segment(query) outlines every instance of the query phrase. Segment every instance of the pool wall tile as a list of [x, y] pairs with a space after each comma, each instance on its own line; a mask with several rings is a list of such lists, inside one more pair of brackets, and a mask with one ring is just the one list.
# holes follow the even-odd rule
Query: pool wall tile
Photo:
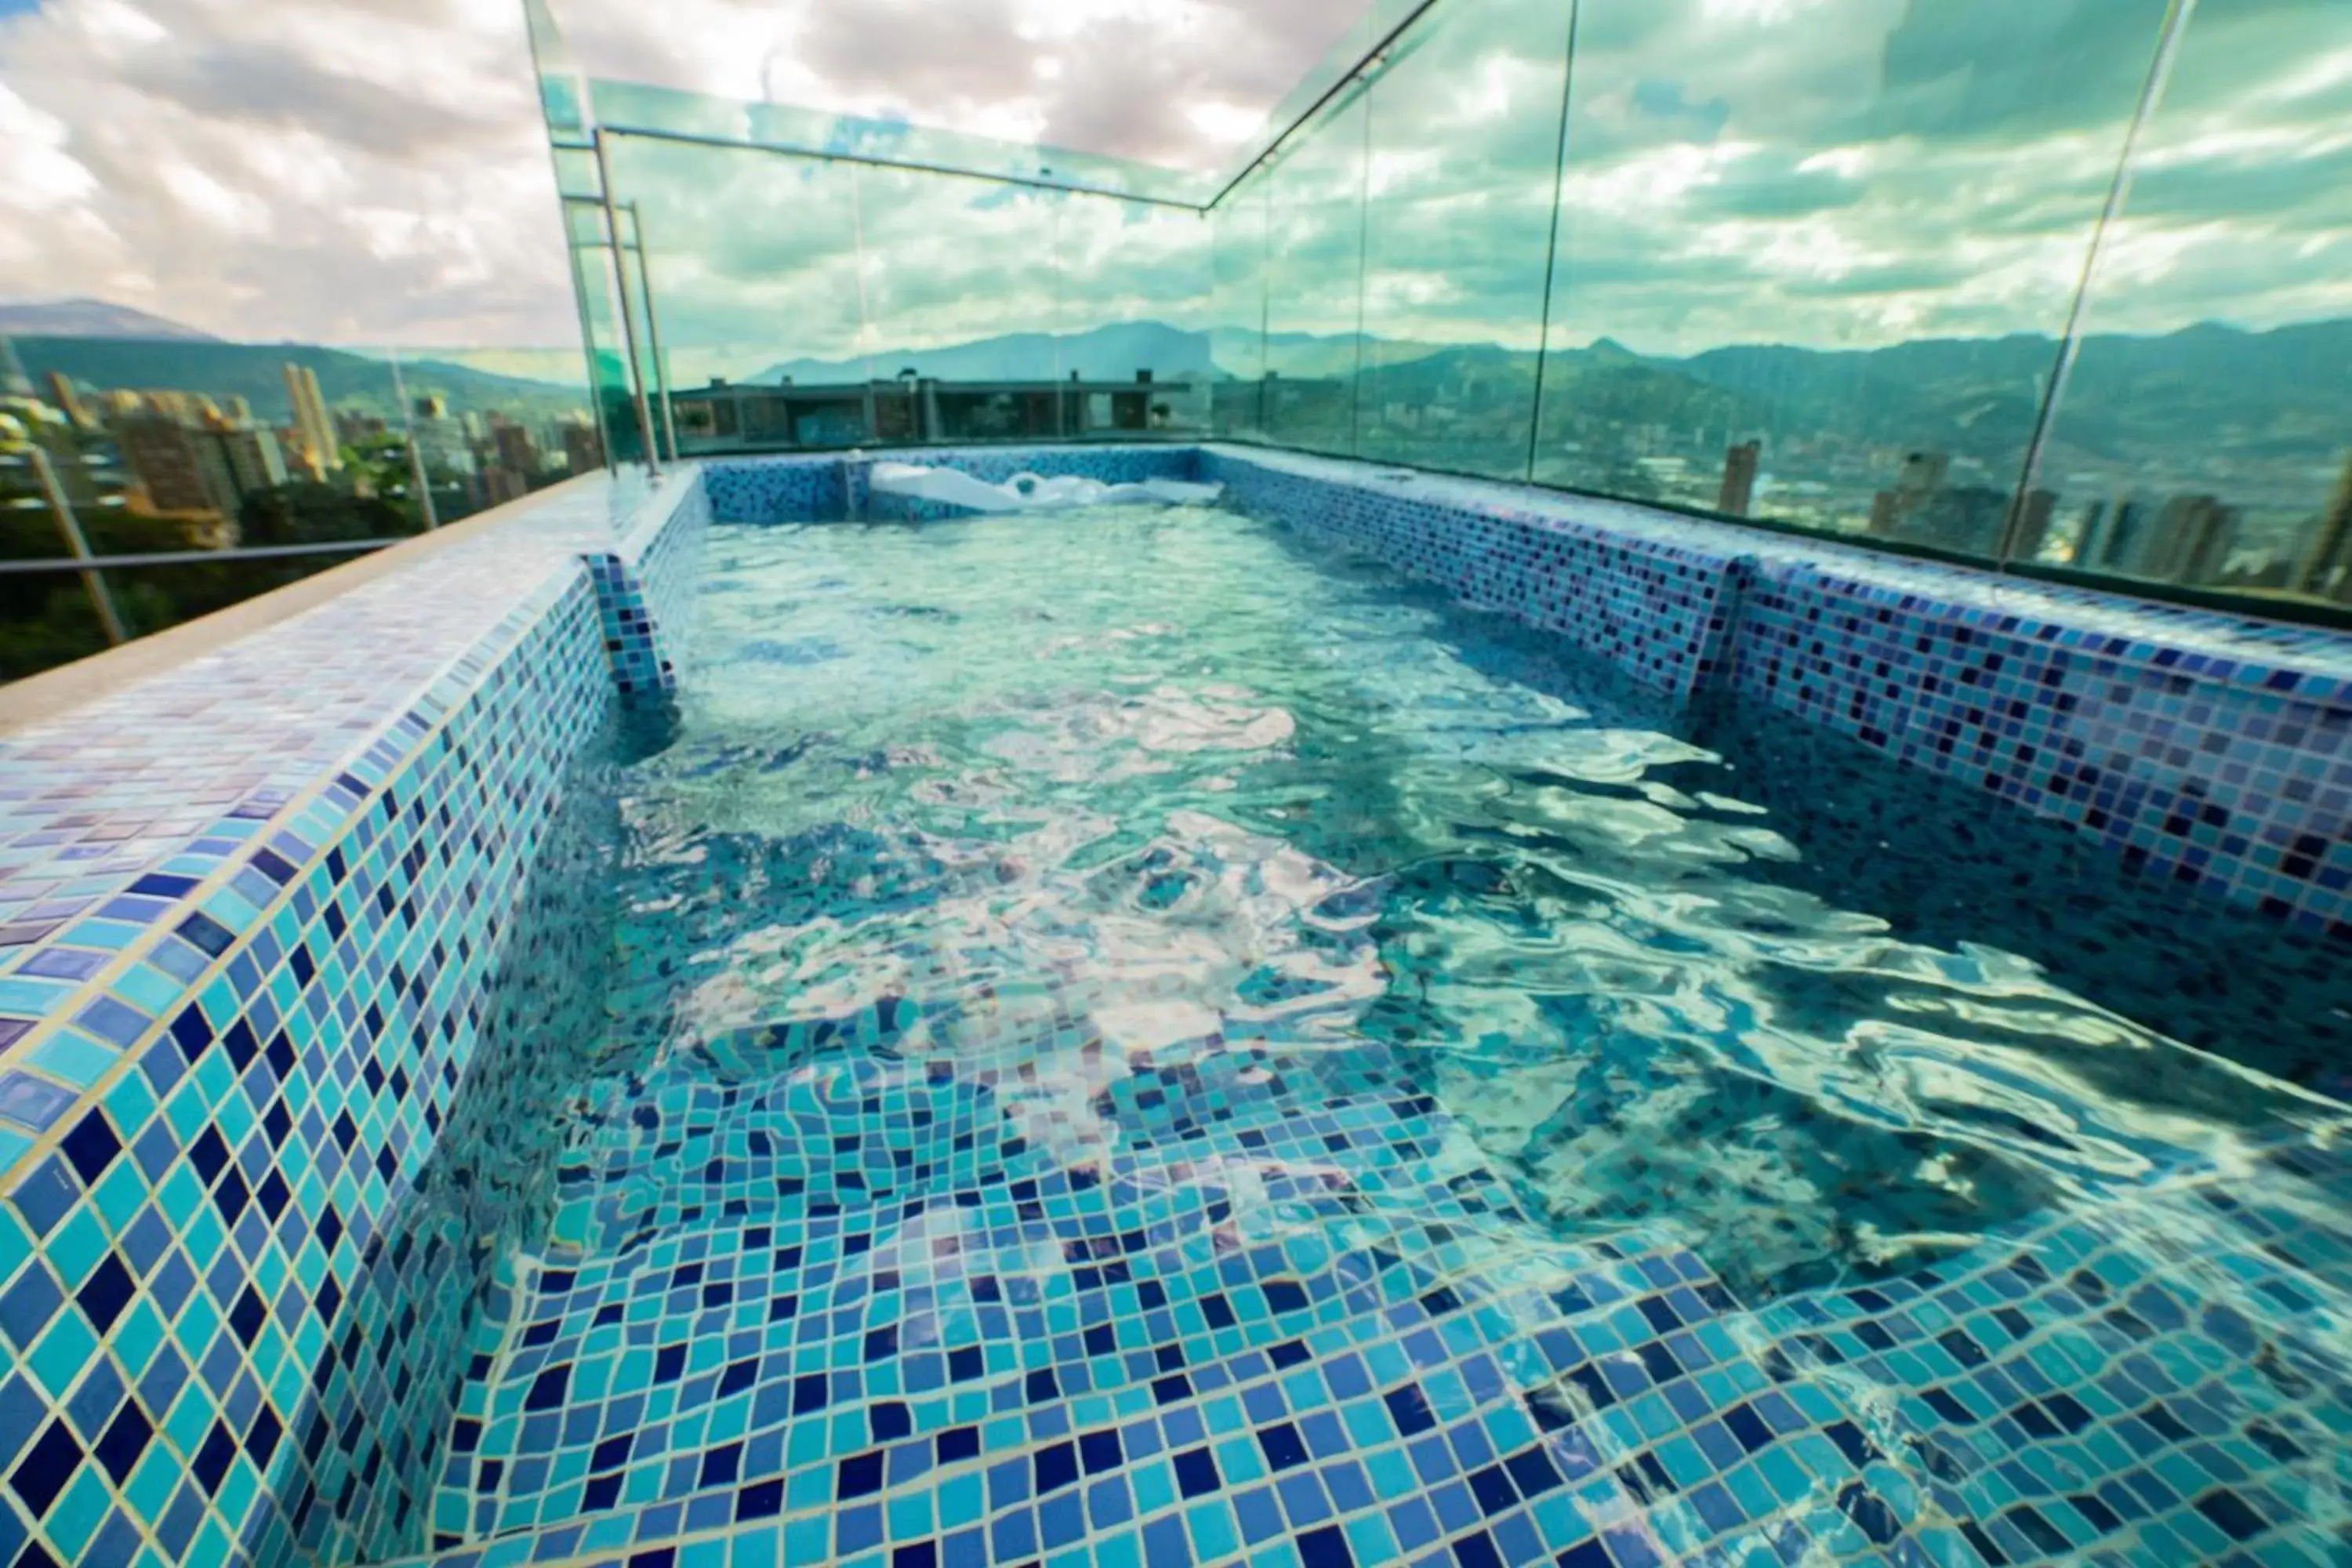
[[618, 688], [625, 698], [667, 697], [677, 690], [677, 668], [691, 622], [690, 612], [702, 542], [713, 515], [711, 494], [703, 475], [691, 466], [664, 476], [675, 505], [655, 508], [609, 550], [583, 551], [583, 557], [596, 590], [605, 647]]
[[1982, 574], [1952, 568], [1774, 559], [1755, 561], [1735, 636], [1728, 685], [1910, 764], [1956, 776], [2116, 847], [2128, 862], [2305, 923], [2344, 928], [2352, 906], [2352, 637], [2143, 607], [2087, 595], [1986, 588]]
[[271, 629], [0, 742], [0, 900], [43, 924], [40, 938], [2, 950], [19, 1016], [0, 1029], [13, 1141], [0, 1198], [0, 1399], [29, 1442], [0, 1471], [0, 1536], [67, 1562], [290, 1563], [320, 1550], [378, 1555], [424, 1539], [421, 1507], [454, 1373], [415, 1374], [465, 1347], [459, 1328], [379, 1315], [391, 1276], [472, 1248], [467, 1226], [441, 1235], [413, 1199], [482, 1037], [520, 888], [543, 847], [571, 766], [620, 690], [589, 562], [605, 554], [628, 565], [655, 613], [679, 614], [706, 510], [692, 474], [665, 492], [600, 479], [564, 487], [483, 531]]
[[[970, 1221], [1006, 1246], [1057, 1236], [1108, 1313], [1055, 1326], [1013, 1365], [903, 1343], [887, 1301], [845, 1300], [772, 1363], [730, 1341], [660, 1350], [478, 1359], [454, 1325], [385, 1315], [392, 1278], [424, 1258], [481, 1269], [478, 1300], [589, 1344], [571, 1315], [636, 1279], [508, 1279], [468, 1251], [479, 1216], [419, 1204], [467, 1069], [494, 1033], [492, 989], [529, 865], [557, 830], [563, 780], [616, 699], [673, 687], [707, 524], [854, 518], [866, 510], [860, 458], [717, 461], [644, 486], [585, 481], [319, 609], [0, 744], [0, 1537], [64, 1562], [279, 1563], [509, 1530], [479, 1561], [635, 1559], [817, 1549], [877, 1562], [1020, 1561], [1090, 1543], [1100, 1560], [1160, 1563], [1278, 1549], [1302, 1561], [1631, 1562], [1752, 1549], [2055, 1561], [2161, 1538], [2178, 1561], [2219, 1560], [2338, 1481], [2316, 1467], [2347, 1404], [2314, 1344], [2341, 1314], [2280, 1259], [2341, 1285], [2352, 1242], [2309, 1216], [2252, 1213], [2220, 1183], [2187, 1194], [2221, 1229], [2171, 1266], [2203, 1295], [2134, 1274], [2143, 1239], [2071, 1219], [1898, 1289], [1791, 1297], [1748, 1315], [1666, 1239], [1595, 1244], [1545, 1294], [1465, 1294], [1461, 1241], [1506, 1197], [1454, 1173], [1411, 1205], [1453, 1205], [1463, 1224], [1400, 1250], [1221, 1253], [1212, 1189], [1075, 1176], [1031, 1150], [1006, 1149]], [[1873, 556], [1577, 497], [1255, 450], [1141, 446], [922, 454], [1000, 480], [1017, 471], [1223, 479], [1239, 502], [1555, 631], [1667, 691], [1748, 694], [2084, 829], [2150, 869], [2338, 930], [2352, 874], [2352, 638]], [[1362, 1148], [1358, 1196], [1402, 1181], [1399, 1149], [1442, 1137], [1441, 1114], [1415, 1097], [1269, 1096], [1181, 1079], [1129, 1084], [1118, 1114], [1192, 1140], [1222, 1112], [1246, 1163], [1295, 1139], [1297, 1171]], [[926, 1130], [793, 1217], [801, 1239], [745, 1241], [740, 1304], [789, 1300], [864, 1246], [856, 1223], [926, 1159], [973, 1161], [992, 1086], [948, 1077], [898, 1089], [889, 1127]], [[1870, 1356], [1920, 1392], [1894, 1428], [1843, 1419], [1837, 1358]], [[668, 1432], [625, 1459], [603, 1457], [567, 1414], [587, 1400], [635, 1424], [658, 1394]], [[704, 1258], [638, 1259], [663, 1289], [718, 1300]], [[1704, 1373], [1681, 1368], [1696, 1318], [1738, 1326]], [[747, 1412], [740, 1453], [679, 1399]], [[845, 1394], [859, 1421], [766, 1422]], [[1038, 1302], [972, 1299], [975, 1317], [1038, 1321]], [[450, 1398], [477, 1401], [455, 1450], [441, 1447]], [[493, 1477], [466, 1443], [495, 1435], [512, 1457]], [[770, 1483], [813, 1459], [824, 1495]], [[784, 1108], [816, 1128], [840, 1106]], [[1336, 1203], [1312, 1182], [1282, 1201]]]
[[1678, 696], [1716, 679], [1737, 610], [1744, 563], [1728, 537], [1676, 540], [1629, 526], [1632, 518], [1574, 519], [1536, 503], [1540, 498], [1438, 477], [1295, 456], [1212, 448], [1203, 456], [1202, 477], [1227, 484], [1236, 504], [1307, 532], [1362, 551], [1415, 576], [1441, 584], [1469, 602], [1558, 633], [1573, 646], [1613, 662], [1643, 681]]
[[[1911, 764], [1961, 777], [2024, 809], [2089, 833], [2137, 868], [2309, 926], [2352, 936], [2352, 636], [2052, 585], [1680, 516], [1625, 502], [1252, 447], [1105, 446], [1060, 448], [946, 448], [882, 454], [1003, 481], [1022, 471], [1123, 482], [1155, 477], [1222, 481], [1233, 504], [1356, 551], [1559, 636], [1676, 699], [1724, 689], [1768, 702]], [[846, 457], [719, 460], [708, 465], [715, 515], [722, 521], [828, 521], [866, 514], [883, 502], [863, 500], [866, 453]], [[890, 500], [893, 521], [961, 516], [961, 508]]]

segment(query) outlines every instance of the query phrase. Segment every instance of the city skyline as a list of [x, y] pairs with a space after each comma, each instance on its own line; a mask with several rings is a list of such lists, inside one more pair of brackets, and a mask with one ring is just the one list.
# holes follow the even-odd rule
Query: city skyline
[[[1728, 344], [1681, 360], [1639, 355], [1609, 340], [1556, 348], [1539, 428], [1528, 431], [1538, 355], [1495, 343], [1393, 342], [1370, 333], [1240, 335], [1136, 321], [1073, 334], [1018, 334], [929, 347], [883, 347], [855, 361], [768, 360], [750, 382], [888, 379], [906, 370], [941, 383], [958, 413], [929, 428], [989, 439], [1063, 428], [972, 397], [979, 384], [1062, 380], [1061, 370], [1110, 385], [1149, 370], [1160, 383], [1134, 419], [1110, 413], [1115, 392], [1078, 425], [1177, 435], [1236, 434], [1336, 451], [1360, 438], [1366, 456], [1514, 478], [1531, 454], [1538, 481], [1992, 558], [2007, 535], [2017, 555], [2106, 571], [2131, 580], [2341, 592], [2333, 571], [2306, 582], [2344, 455], [2325, 435], [2329, 416], [2352, 431], [2352, 404], [2335, 409], [2299, 367], [2352, 351], [2352, 321], [2247, 333], [2208, 324], [2158, 337], [2092, 334], [2048, 439], [2043, 471], [2011, 533], [2018, 464], [2056, 344], [2037, 335], [1931, 340], [1846, 355], [1774, 344]], [[46, 386], [100, 385], [48, 368], [44, 353], [81, 352], [172, 356], [200, 382], [224, 355], [270, 373], [255, 403], [279, 418], [277, 462], [294, 477], [321, 478], [304, 414], [318, 372], [274, 356], [300, 348], [175, 340], [26, 340]], [[496, 430], [423, 410], [437, 394], [429, 385], [406, 408], [420, 449], [457, 510], [512, 499], [529, 487]], [[674, 384], [687, 452], [794, 446], [804, 432], [749, 436], [709, 424], [707, 388]], [[270, 458], [217, 431], [180, 468], [222, 474], [274, 476]], [[2189, 374], [2207, 386], [2209, 405], [2145, 407], [2144, 387]], [[584, 390], [485, 374], [475, 384], [509, 397], [527, 385], [567, 401], [586, 419]], [[862, 425], [821, 427], [817, 446], [879, 444], [894, 438], [868, 412]], [[2258, 411], [2284, 395], [2304, 426], [2282, 447]], [[1906, 454], [1930, 456], [1944, 466], [1931, 486], [1905, 479]], [[1726, 487], [1726, 451], [1752, 440], [1756, 447], [1741, 484]], [[390, 363], [343, 356], [360, 374], [385, 374], [369, 396], [383, 408]], [[551, 455], [565, 444], [542, 417], [535, 443]], [[1234, 362], [1281, 369], [1262, 381], [1234, 374]], [[634, 411], [616, 404], [605, 415], [633, 426]], [[1989, 418], [1988, 395], [2010, 408]], [[1735, 488], [1748, 506], [1722, 504]]]
[[[40, 445], [62, 458], [68, 504], [177, 525], [192, 549], [226, 549], [236, 544], [256, 497], [302, 487], [364, 502], [383, 498], [413, 510], [412, 522], [425, 526], [521, 496], [547, 481], [602, 465], [589, 409], [520, 420], [502, 409], [451, 411], [443, 394], [426, 390], [395, 411], [396, 424], [352, 399], [330, 406], [313, 366], [289, 360], [278, 364], [287, 417], [257, 418], [247, 395], [215, 389], [105, 384], [51, 367], [36, 384], [14, 340], [1, 339], [8, 384], [0, 390], [0, 446]], [[13, 498], [16, 508], [55, 509], [37, 493]], [[576, 428], [593, 437], [585, 445], [572, 437]]]

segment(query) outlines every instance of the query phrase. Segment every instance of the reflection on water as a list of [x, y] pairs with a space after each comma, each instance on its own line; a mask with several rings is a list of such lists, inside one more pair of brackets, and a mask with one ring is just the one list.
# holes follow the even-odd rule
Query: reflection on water
[[[1107, 514], [919, 527], [718, 529], [679, 743], [635, 772], [624, 804], [635, 843], [616, 1019], [677, 1074], [757, 1077], [822, 1028], [887, 1013], [887, 1052], [1003, 1068], [1022, 1134], [1073, 1162], [1109, 1159], [1122, 1134], [1101, 1107], [1139, 1064], [1385, 1059], [1433, 1097], [1549, 1237], [1602, 1237], [1631, 1226], [1678, 1235], [1748, 1297], [1916, 1266], [2001, 1225], [2177, 1169], [2242, 1163], [2248, 1143], [2331, 1118], [2331, 1102], [2171, 1038], [2147, 984], [2099, 982], [2176, 966], [2158, 926], [2086, 933], [2082, 952], [2019, 910], [2064, 907], [2066, 893], [1981, 831], [1943, 837], [1932, 788], [1869, 770], [1810, 794], [1770, 736], [1719, 716], [1696, 725], [1496, 620], [1456, 609], [1223, 513]], [[2289, 963], [2263, 1016], [2196, 1014], [2199, 1043], [2255, 1060], [2280, 1032], [2342, 1029], [2342, 986], [2326, 963]], [[1874, 840], [1885, 875], [1819, 875], [1853, 854], [1854, 794], [1915, 805], [1899, 831]], [[1977, 929], [1921, 916], [1896, 882], [2005, 887]]]

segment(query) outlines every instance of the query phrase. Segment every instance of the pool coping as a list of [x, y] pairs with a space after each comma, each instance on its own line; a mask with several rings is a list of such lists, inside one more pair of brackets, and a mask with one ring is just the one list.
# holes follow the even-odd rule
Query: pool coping
[[[765, 500], [806, 516], [861, 512], [862, 455], [690, 464], [656, 489], [590, 476], [166, 635], [32, 682], [33, 717], [0, 734], [1, 885], [19, 875], [73, 911], [20, 920], [0, 963], [0, 1089], [41, 1125], [0, 1123], [7, 1201], [0, 1209], [0, 1281], [24, 1279], [34, 1258], [69, 1270], [59, 1300], [73, 1300], [163, 1205], [205, 1198], [159, 1110], [218, 1034], [295, 1017], [283, 940], [302, 899], [331, 903], [345, 845], [356, 862], [391, 830], [422, 831], [396, 791], [458, 748], [478, 755], [470, 786], [513, 815], [501, 842], [531, 843], [554, 767], [589, 715], [674, 689], [698, 539], [715, 512], [755, 509], [743, 486], [774, 481]], [[2090, 682], [2147, 693], [2152, 710], [2123, 703], [2117, 733], [2147, 737], [2151, 713], [2171, 750], [2187, 735], [2239, 732], [2192, 714], [2223, 697], [2268, 724], [2296, 703], [2352, 718], [2352, 636], [2158, 606], [1829, 546], [1806, 550], [1727, 525], [1519, 487], [1244, 448], [1150, 445], [890, 453], [996, 475], [1016, 465], [1127, 479], [1175, 468], [1232, 477], [1237, 500], [1273, 497], [1276, 520], [1418, 555], [1396, 563], [1562, 633], [1682, 695], [1716, 681], [1843, 727], [1843, 653], [1803, 656], [1740, 631], [1749, 611], [1869, 636], [1907, 616], [1943, 649], [1905, 679], [1958, 682], [1989, 647], [2055, 641]], [[109, 1531], [163, 1542], [195, 1510], [182, 1547], [236, 1551], [249, 1523], [169, 1488], [148, 1512], [77, 1460], [66, 1502], [91, 1516], [48, 1540], [74, 1558]], [[431, 1126], [395, 1107], [384, 1118], [388, 1170], [362, 1200], [379, 1217], [431, 1145]], [[347, 963], [377, 976], [405, 938], [361, 902]], [[561, 676], [567, 729], [535, 735], [528, 692]], [[43, 1390], [12, 1377], [13, 1353], [0, 1373], [52, 1414], [87, 1368]], [[369, 868], [445, 906], [424, 865]], [[479, 985], [491, 955], [478, 948], [449, 984]], [[348, 1281], [356, 1241], [316, 1265]], [[173, 1033], [201, 994], [209, 1008], [185, 1038]], [[394, 1025], [369, 1024], [368, 1049], [390, 1049]], [[110, 1348], [116, 1302], [91, 1342]], [[1629, 576], [1596, 599], [1595, 575]], [[293, 1287], [289, 1249], [270, 1266]], [[226, 1341], [189, 1346], [190, 1366]], [[46, 1239], [79, 1236], [69, 1258]]]

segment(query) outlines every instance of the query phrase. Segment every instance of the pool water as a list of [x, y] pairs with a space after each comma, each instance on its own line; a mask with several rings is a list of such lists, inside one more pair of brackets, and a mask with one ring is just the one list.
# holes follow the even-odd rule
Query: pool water
[[[631, 779], [631, 934], [663, 969], [621, 1004], [629, 1024], [675, 1040], [860, 1012], [897, 997], [893, 1050], [958, 1058], [1011, 1033], [1047, 1081], [1065, 1065], [1072, 1126], [1129, 1058], [1202, 1059], [1240, 1049], [1301, 1062], [1375, 1051], [1442, 1104], [1552, 1231], [1599, 1234], [1627, 1220], [1672, 1222], [1742, 1291], [1899, 1265], [2019, 1215], [2231, 1147], [2269, 1121], [2322, 1109], [2049, 983], [1991, 928], [1940, 949], [1899, 940], [1875, 910], [1793, 889], [1772, 871], [1802, 857], [1787, 821], [1745, 796], [1742, 779], [1601, 670], [1566, 668], [1512, 623], [1455, 610], [1380, 571], [1307, 555], [1279, 533], [1229, 512], [1100, 515], [908, 529], [722, 530], [714, 542], [680, 742]], [[1115, 1154], [1117, 1127], [1086, 1134]]]
[[[1603, 1531], [1622, 1563], [1704, 1544], [1835, 1560], [1888, 1550], [1936, 1467], [1811, 1415], [1852, 1464], [1814, 1495], [1675, 1511], [1671, 1456], [1614, 1464], [1600, 1433], [1466, 1488], [1477, 1508], [1421, 1527], [1383, 1511], [1396, 1485], [1444, 1490], [1415, 1439], [1454, 1420], [1497, 1452], [1610, 1404], [1598, 1373], [1563, 1369], [1554, 1320], [1660, 1382], [1712, 1360], [1736, 1394], [1746, 1328], [1695, 1342], [1698, 1320], [1893, 1285], [2033, 1227], [2175, 1213], [2143, 1194], [2328, 1137], [2340, 1105], [2319, 1092], [2348, 1020], [2338, 955], [2216, 910], [2166, 924], [2060, 836], [1747, 715], [1682, 711], [1517, 627], [1225, 510], [1118, 510], [913, 526], [716, 527], [675, 727], [610, 780], [621, 823], [602, 1027], [581, 1030], [563, 1092], [548, 1096], [552, 1191], [514, 1235], [462, 1394], [462, 1427], [434, 1514], [444, 1541], [663, 1506], [681, 1530], [776, 1517], [839, 1562], [1028, 1561], [1133, 1533], [1150, 1567], [1238, 1558], [1285, 1539], [1307, 1564], [1423, 1557], [1450, 1539], [1460, 1563], [1553, 1557]], [[1325, 1410], [1284, 1380], [1312, 1356]], [[2294, 1472], [2326, 1489], [2324, 1440]], [[888, 1556], [928, 1531], [933, 1556]]]

